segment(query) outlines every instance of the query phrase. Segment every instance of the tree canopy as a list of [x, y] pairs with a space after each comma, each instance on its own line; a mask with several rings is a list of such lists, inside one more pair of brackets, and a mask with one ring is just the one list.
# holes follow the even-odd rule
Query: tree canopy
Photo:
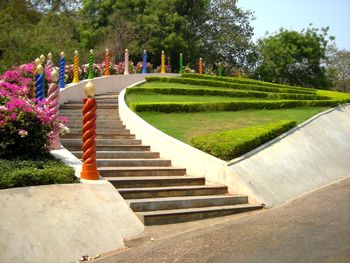
[[317, 29], [313, 28], [309, 28], [300, 32], [281, 29], [276, 35], [270, 36], [260, 40], [258, 44], [258, 48], [261, 56], [256, 73], [262, 80], [287, 84], [319, 88], [329, 88], [331, 85], [331, 81], [327, 76], [324, 62], [326, 58], [326, 49], [329, 41], [334, 38], [327, 36], [328, 28]]

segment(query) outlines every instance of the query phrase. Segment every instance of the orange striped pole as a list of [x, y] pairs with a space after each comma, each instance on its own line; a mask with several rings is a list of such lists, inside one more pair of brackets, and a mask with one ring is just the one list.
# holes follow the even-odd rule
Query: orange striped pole
[[105, 67], [104, 76], [110, 76], [110, 56], [109, 49], [106, 49], [105, 54]]
[[198, 72], [201, 76], [203, 73], [203, 69], [202, 58], [199, 58], [198, 68]]
[[95, 93], [95, 88], [92, 82], [88, 82], [84, 89], [84, 91], [87, 97], [83, 101], [83, 150], [83, 162], [81, 176], [82, 179], [93, 180], [99, 180], [99, 173], [97, 169], [96, 162], [96, 144], [95, 140], [96, 134], [96, 115], [97, 105], [95, 99], [93, 98]]

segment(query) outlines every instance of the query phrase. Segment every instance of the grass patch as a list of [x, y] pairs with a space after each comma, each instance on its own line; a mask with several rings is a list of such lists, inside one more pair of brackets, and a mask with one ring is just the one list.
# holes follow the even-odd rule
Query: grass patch
[[195, 147], [201, 150], [219, 158], [228, 161], [248, 152], [271, 140], [296, 126], [296, 121], [289, 121], [283, 120], [276, 123], [270, 123], [266, 125], [259, 125], [237, 130], [235, 130], [195, 137], [191, 140], [191, 144]]
[[295, 120], [299, 124], [319, 113], [328, 109], [328, 107], [317, 107], [313, 108], [301, 108], [289, 109], [267, 110], [247, 110], [236, 112], [209, 112], [187, 113], [172, 113], [168, 114], [164, 113], [146, 112], [142, 112], [138, 113], [139, 116], [149, 123], [165, 133], [186, 143], [190, 143], [191, 138], [196, 136], [220, 132], [235, 129], [240, 129], [255, 125], [262, 125], [287, 119]]
[[334, 100], [344, 100], [349, 102], [350, 100], [350, 93], [345, 93], [332, 91], [324, 90], [317, 90], [317, 92], [316, 94], [320, 96], [324, 96]]
[[73, 168], [66, 165], [61, 161], [56, 159], [51, 156], [45, 156], [38, 159], [32, 160], [28, 160], [16, 159], [12, 160], [0, 159], [0, 189], [3, 189], [17, 187], [22, 187], [40, 185], [75, 183], [79, 182], [75, 176], [75, 172]]

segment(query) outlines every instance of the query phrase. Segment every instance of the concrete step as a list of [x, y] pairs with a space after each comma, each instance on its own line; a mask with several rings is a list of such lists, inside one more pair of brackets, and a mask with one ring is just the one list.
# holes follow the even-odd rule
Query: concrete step
[[116, 188], [127, 188], [150, 187], [160, 187], [188, 185], [205, 185], [205, 178], [201, 177], [181, 176], [153, 176], [137, 177], [131, 176], [133, 177], [108, 177], [108, 181], [112, 183]]
[[[100, 134], [113, 133], [118, 133], [123, 132], [130, 133], [130, 130], [126, 129], [110, 128], [101, 128], [97, 127], [96, 130], [96, 134]], [[70, 132], [73, 133], [80, 133], [82, 132], [82, 128], [70, 128]]]
[[140, 167], [140, 166], [145, 167], [152, 166], [150, 167], [159, 166], [164, 167], [171, 166], [171, 162], [170, 160], [160, 159], [97, 159], [96, 162], [98, 167]]
[[[127, 134], [128, 135], [114, 134], [96, 134], [96, 139], [135, 139], [135, 135]], [[66, 139], [70, 138], [75, 139], [82, 139], [82, 133], [70, 133], [63, 136], [62, 135], [62, 139]]]
[[[60, 106], [60, 110], [71, 109], [81, 109], [83, 108], [83, 104], [82, 103], [78, 103], [76, 104], [65, 104]], [[99, 104], [98, 106], [97, 104], [97, 109], [118, 109], [118, 105], [116, 104]]]
[[192, 186], [181, 186], [159, 187], [132, 188], [117, 188], [118, 192], [126, 199], [136, 199], [166, 197], [193, 196], [214, 195], [222, 195], [227, 193], [227, 187], [225, 186], [197, 185]]
[[[158, 152], [154, 152], [146, 151], [145, 152], [139, 151], [97, 151], [96, 154], [96, 158], [99, 159], [150, 159], [159, 158], [159, 154]], [[82, 151], [72, 151], [73, 154], [78, 158], [82, 158]]]
[[[118, 145], [141, 145], [141, 140], [133, 139], [95, 139], [96, 145], [99, 146]], [[62, 144], [66, 146], [75, 145], [82, 145], [82, 139], [72, 139], [70, 138], [68, 139], [63, 138], [60, 140]]]
[[[121, 119], [119, 117], [115, 116], [109, 116], [101, 115], [97, 114], [97, 121], [105, 122], [106, 121], [121, 121]], [[76, 113], [68, 118], [69, 117], [65, 116], [63, 117], [67, 117], [69, 122], [82, 122], [82, 115], [78, 116], [76, 116]]]
[[243, 195], [217, 195], [211, 196], [187, 196], [173, 197], [157, 198], [135, 199], [128, 199], [127, 201], [131, 209], [135, 212], [155, 211], [160, 210], [182, 209], [191, 208], [205, 207], [218, 206], [222, 206], [231, 205], [244, 204], [248, 203], [248, 197]]
[[[102, 104], [118, 104], [118, 98], [102, 98], [98, 97], [100, 98], [95, 98], [95, 99], [97, 103], [97, 105]], [[82, 105], [83, 104], [82, 101], [72, 101], [70, 100], [63, 104], [64, 105], [68, 105], [72, 104], [74, 105], [78, 104]]]
[[144, 176], [184, 176], [186, 173], [186, 169], [170, 167], [99, 167], [98, 170], [100, 171], [100, 175], [104, 177], [119, 177]]
[[[106, 136], [111, 135], [130, 135], [130, 130], [126, 129], [116, 129], [112, 132], [110, 132], [96, 131], [96, 135]], [[82, 137], [82, 129], [73, 128], [75, 129], [70, 128], [70, 134], [80, 134]]]
[[[148, 151], [150, 150], [150, 146], [138, 145], [108, 145], [104, 146], [96, 146], [96, 151], [143, 151]], [[82, 145], [70, 145], [64, 147], [71, 151], [81, 151], [82, 149]]]
[[[112, 127], [119, 126], [124, 126], [122, 121], [120, 120], [116, 120], [102, 119], [98, 119], [97, 117], [96, 124], [98, 126], [108, 126]], [[76, 118], [78, 119], [69, 119], [67, 123], [67, 126], [80, 125], [81, 127], [83, 123], [83, 119]]]
[[176, 223], [197, 220], [215, 217], [228, 215], [256, 210], [262, 208], [262, 205], [243, 204], [239, 205], [217, 206], [212, 207], [192, 208], [181, 209], [167, 210], [154, 211], [142, 212], [137, 212], [136, 214], [145, 225], [154, 225], [163, 224]]
[[[96, 129], [102, 130], [100, 129], [109, 130], [113, 131], [113, 129], [126, 129], [126, 126], [121, 124], [115, 124], [117, 125], [111, 124], [105, 124], [97, 123], [96, 125]], [[83, 127], [83, 124], [81, 123], [78, 123], [74, 124], [67, 124], [67, 127], [71, 129], [79, 129]]]

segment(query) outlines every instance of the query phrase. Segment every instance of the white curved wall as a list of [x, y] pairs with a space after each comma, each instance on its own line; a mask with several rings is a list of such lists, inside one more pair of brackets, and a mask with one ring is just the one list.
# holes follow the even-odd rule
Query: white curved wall
[[229, 165], [230, 169], [249, 185], [252, 192], [260, 199], [269, 205], [276, 205], [298, 197], [312, 191], [336, 181], [345, 178], [350, 177], [350, 105], [345, 105], [320, 114], [306, 122], [289, 132], [285, 135], [235, 160], [231, 161]]

